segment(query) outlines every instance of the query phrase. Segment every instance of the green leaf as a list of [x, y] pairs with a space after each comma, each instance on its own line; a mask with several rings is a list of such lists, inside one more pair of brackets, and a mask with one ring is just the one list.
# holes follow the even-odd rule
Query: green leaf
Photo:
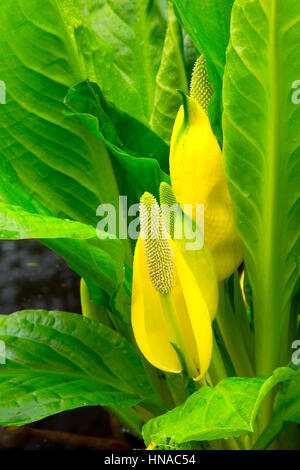
[[[40, 238], [41, 242], [64, 258], [71, 268], [87, 280], [102, 288], [107, 294], [112, 295], [120, 286], [124, 279], [124, 249], [120, 240], [116, 239], [97, 239], [81, 240], [66, 238], [62, 240], [50, 238]], [[38, 201], [31, 197], [21, 186], [10, 166], [6, 165], [5, 170], [6, 184], [2, 186], [6, 192], [6, 199], [19, 202], [30, 214], [34, 214], [37, 218], [39, 213], [44, 217], [51, 217], [51, 213], [41, 205]], [[61, 224], [58, 219], [52, 216], [55, 221]], [[4, 180], [0, 179], [0, 186]], [[50, 230], [47, 237], [51, 237]], [[87, 230], [91, 231], [91, 227]]]
[[[21, 4], [18, 0], [14, 0], [0, 7], [0, 27], [2, 32], [0, 40], [0, 77], [6, 82], [7, 94], [7, 104], [0, 107], [0, 198], [7, 203], [21, 206], [28, 211], [45, 216], [57, 216], [76, 220], [94, 227], [97, 223], [96, 209], [101, 202], [111, 202], [117, 209], [119, 192], [110, 157], [103, 143], [97, 138], [76, 118], [65, 116], [64, 96], [73, 84], [86, 78], [85, 63], [77, 49], [73, 31], [54, 0], [27, 0]], [[104, 241], [104, 248], [96, 241], [43, 239], [43, 243], [60, 254], [79, 274], [96, 282], [111, 295], [123, 280], [123, 257], [121, 244]], [[131, 260], [131, 250], [128, 242], [124, 241], [126, 260]], [[49, 238], [55, 235], [49, 231]]]
[[[86, 129], [76, 118], [65, 117], [63, 99], [71, 86], [87, 78], [85, 63], [77, 48], [73, 30], [69, 28], [56, 0], [13, 0], [0, 5], [0, 28], [2, 32], [0, 40], [0, 77], [6, 83], [7, 95], [7, 104], [0, 107], [0, 162], [1, 168], [11, 165], [20, 185], [31, 195], [56, 215], [95, 225], [96, 221], [96, 208], [102, 202], [118, 203], [118, 188], [109, 156], [103, 144]], [[8, 177], [5, 172], [2, 178], [0, 192], [2, 197], [6, 196], [6, 181]], [[9, 202], [21, 205], [19, 201], [13, 199], [14, 193], [11, 193]]]
[[193, 69], [196, 61], [198, 57], [195, 47], [191, 39], [182, 27], [184, 54], [184, 56], [185, 66], [187, 75], [188, 83], [189, 84], [191, 80]]
[[[120, 334], [130, 342], [132, 341], [132, 329], [130, 323], [130, 307], [129, 311], [128, 322], [125, 321], [118, 311], [117, 313], [111, 308], [109, 298], [102, 289], [98, 288], [96, 292], [93, 283], [90, 282], [86, 283], [82, 277], [80, 287], [80, 294], [82, 315], [92, 320], [102, 323], [102, 324], [111, 328]], [[127, 296], [128, 302], [130, 306], [130, 297], [128, 293]], [[112, 294], [111, 299], [113, 300], [116, 294]], [[116, 292], [118, 293], [121, 287]]]
[[172, 3], [169, 0], [169, 13], [168, 26], [166, 34], [160, 67], [156, 79], [156, 83], [155, 102], [151, 117], [150, 124], [153, 130], [164, 139], [167, 144], [169, 144], [174, 123], [178, 110], [182, 103], [181, 95], [178, 93], [178, 89], [188, 95], [188, 86], [183, 53], [183, 40], [181, 28], [174, 14]]
[[207, 386], [203, 387], [188, 398], [183, 404], [161, 416], [150, 421], [143, 427], [143, 434], [146, 446], [152, 441], [157, 444], [168, 437], [178, 443], [188, 442], [195, 440], [212, 440], [231, 437], [236, 437], [244, 433], [253, 432], [253, 427], [260, 405], [267, 394], [276, 384], [293, 376], [294, 372], [288, 368], [280, 368], [275, 371], [271, 377], [249, 378], [228, 378], [223, 380], [214, 388]]
[[296, 374], [282, 384], [275, 400], [273, 417], [265, 430], [255, 444], [254, 449], [266, 449], [273, 440], [282, 429], [287, 422], [300, 423], [300, 397], [299, 393], [300, 387], [300, 367]]
[[[97, 82], [107, 99], [111, 101], [121, 109], [142, 122], [148, 124], [153, 109], [156, 84], [156, 76], [159, 68], [166, 29], [166, 19], [162, 9], [166, 4], [166, 0], [96, 0], [71, 0], [77, 6], [90, 30], [94, 33], [93, 38], [90, 33], [81, 45], [81, 53], [90, 67], [90, 79]], [[76, 30], [77, 42], [85, 35], [81, 27]], [[68, 12], [70, 1], [62, 0], [61, 4], [65, 5]], [[79, 22], [76, 15], [75, 21]]]
[[[61, 219], [57, 217], [44, 215], [25, 211], [22, 207], [0, 202], [0, 239], [29, 239], [60, 238], [89, 239], [96, 238], [96, 228], [88, 225], [66, 219]], [[104, 231], [101, 236], [105, 236]]]
[[226, 50], [229, 40], [231, 11], [234, 0], [173, 0], [178, 17], [187, 32], [193, 41], [199, 53], [203, 52], [206, 58], [209, 78], [213, 88], [214, 93], [209, 105], [208, 112], [213, 129], [220, 142], [222, 139], [222, 127], [221, 123], [222, 99], [222, 84], [225, 62]]
[[109, 304], [105, 293], [100, 288], [97, 293], [97, 302], [94, 302], [91, 297], [89, 287], [82, 277], [81, 279], [80, 288], [80, 295], [82, 315], [88, 318], [99, 322], [109, 327], [112, 327], [112, 324], [109, 318], [107, 309]]
[[110, 308], [114, 315], [128, 325], [131, 325], [131, 303], [132, 281], [132, 269], [126, 267], [125, 270], [124, 282], [122, 284], [114, 293], [111, 297], [110, 302]]
[[125, 112], [118, 110], [115, 105], [107, 101], [102, 92], [97, 84], [87, 81], [77, 85], [70, 89], [65, 99], [65, 102], [72, 112], [79, 116], [86, 123], [86, 117], [80, 115], [85, 114], [97, 117], [102, 138], [108, 149], [118, 156], [124, 157], [128, 156], [150, 158], [156, 159], [164, 171], [168, 171], [169, 148], [160, 137], [159, 137], [143, 124], [130, 116]]
[[234, 206], [237, 226], [243, 242], [248, 279], [251, 286], [255, 336], [256, 364], [256, 375], [270, 374], [278, 365], [288, 363], [290, 342], [295, 338], [295, 328], [290, 329], [291, 299], [299, 274], [295, 258], [300, 248], [300, 224], [299, 174], [300, 154], [299, 135], [300, 107], [292, 103], [292, 85], [299, 72], [300, 64], [300, 29], [299, 4], [297, 0], [278, 1], [236, 0], [232, 12], [231, 39], [227, 54], [227, 60], [224, 78], [224, 117], [223, 121], [225, 165]]
[[[120, 112], [111, 104], [106, 101], [97, 84], [84, 82], [70, 90], [66, 98], [66, 103], [72, 111], [90, 130], [96, 136], [103, 141], [115, 158], [115, 169], [121, 193], [128, 197], [128, 205], [139, 203], [140, 196], [147, 190], [158, 197], [160, 181], [168, 181], [169, 177], [161, 170], [158, 161], [167, 169], [168, 164], [167, 159], [167, 145], [150, 130], [124, 113]], [[140, 137], [141, 143], [133, 141], [136, 136]], [[123, 125], [125, 130], [120, 130]], [[137, 156], [138, 151], [142, 152]], [[150, 155], [155, 158], [148, 158]]]
[[133, 405], [141, 401], [153, 393], [140, 360], [129, 343], [115, 332], [99, 323], [75, 314], [39, 310], [18, 312], [0, 319], [0, 339], [5, 342], [6, 364], [2, 364], [0, 368], [0, 425], [19, 425], [29, 423], [68, 409], [90, 405]]

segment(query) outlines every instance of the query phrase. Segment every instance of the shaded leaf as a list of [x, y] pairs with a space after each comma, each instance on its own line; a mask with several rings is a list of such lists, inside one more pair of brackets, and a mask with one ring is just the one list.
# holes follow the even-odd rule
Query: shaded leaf
[[[84, 82], [73, 88], [66, 97], [66, 104], [70, 106], [72, 111], [90, 130], [93, 134], [103, 141], [115, 158], [115, 169], [119, 186], [123, 190], [122, 193], [128, 197], [128, 206], [132, 204], [137, 204], [142, 194], [147, 191], [158, 196], [160, 181], [168, 181], [169, 177], [159, 168], [158, 160], [165, 166], [168, 165], [167, 160], [166, 144], [152, 132], [136, 121], [130, 120], [126, 114], [120, 112], [110, 104], [106, 102], [98, 86], [94, 83]], [[142, 140], [142, 145], [135, 143], [134, 145], [138, 145], [142, 154], [138, 157], [124, 140], [126, 140], [126, 133], [119, 131], [120, 122], [125, 122], [129, 119], [127, 126], [135, 126]], [[130, 143], [133, 144], [133, 133], [130, 137]], [[105, 109], [109, 109], [109, 115], [104, 112]], [[146, 158], [151, 155], [158, 159], [151, 158]]]
[[97, 117], [99, 123], [99, 127], [105, 144], [113, 153], [123, 157], [127, 155], [135, 157], [153, 158], [157, 160], [164, 171], [168, 171], [168, 165], [169, 149], [162, 139], [143, 124], [130, 116], [125, 112], [118, 110], [115, 105], [107, 101], [102, 92], [97, 84], [87, 81], [77, 85], [70, 89], [66, 97], [65, 102], [72, 112], [79, 115], [85, 114]]

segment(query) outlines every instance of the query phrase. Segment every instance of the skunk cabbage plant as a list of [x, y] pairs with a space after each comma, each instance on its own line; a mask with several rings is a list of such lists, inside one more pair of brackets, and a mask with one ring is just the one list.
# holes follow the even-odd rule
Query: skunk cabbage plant
[[58, 254], [81, 277], [81, 312], [34, 310], [28, 304], [24, 310], [0, 316], [0, 426], [22, 426], [66, 410], [93, 405], [105, 406], [132, 434], [143, 438], [148, 449], [300, 449], [300, 330], [299, 326], [300, 206], [300, 9], [298, 0], [35, 0], [9, 0], [0, 4], [0, 238], [4, 240], [35, 239]]

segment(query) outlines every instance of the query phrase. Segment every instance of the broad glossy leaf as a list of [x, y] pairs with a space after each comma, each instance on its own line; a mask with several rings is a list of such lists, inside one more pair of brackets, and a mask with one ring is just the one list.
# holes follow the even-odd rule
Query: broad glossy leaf
[[[2, 168], [10, 164], [15, 172], [19, 183], [28, 193], [42, 203], [54, 214], [95, 225], [96, 221], [96, 208], [103, 201], [118, 204], [118, 189], [109, 156], [103, 144], [93, 136], [88, 131], [77, 119], [65, 116], [64, 111], [63, 99], [70, 87], [88, 77], [84, 61], [77, 48], [72, 30], [67, 24], [56, 0], [13, 0], [0, 5], [0, 77], [6, 83], [7, 95], [7, 104], [0, 107], [0, 159]], [[7, 173], [1, 173], [2, 185], [6, 184]], [[10, 202], [21, 204], [12, 200], [12, 193]]]
[[174, 14], [172, 3], [169, 0], [169, 9], [168, 26], [166, 34], [160, 67], [156, 77], [156, 86], [154, 107], [151, 117], [150, 124], [154, 131], [159, 135], [169, 144], [174, 123], [178, 110], [183, 101], [178, 89], [186, 94], [188, 93], [188, 86], [184, 60], [183, 45], [183, 37], [182, 30], [178, 21]]
[[0, 339], [5, 342], [6, 363], [0, 366], [0, 425], [18, 425], [28, 423], [65, 410], [88, 405], [135, 405], [153, 393], [140, 360], [136, 353], [127, 341], [109, 328], [78, 315], [67, 313], [38, 310], [18, 312], [0, 319]]
[[[72, 0], [80, 11], [87, 24], [96, 37], [97, 41], [89, 35], [81, 46], [81, 53], [89, 67], [91, 80], [96, 81], [104, 93], [105, 97], [132, 116], [143, 122], [148, 123], [153, 109], [156, 84], [155, 79], [159, 68], [166, 28], [165, 8], [167, 0], [113, 0]], [[79, 27], [76, 31], [77, 43], [84, 32]], [[68, 12], [70, 1], [63, 1]]]
[[110, 302], [110, 308], [116, 317], [126, 324], [131, 326], [131, 303], [132, 281], [132, 269], [126, 266], [125, 271], [124, 281], [121, 286], [117, 289], [111, 297]]
[[[28, 0], [21, 2], [14, 0], [0, 6], [0, 76], [6, 82], [7, 94], [7, 104], [0, 107], [0, 193], [3, 201], [21, 206], [28, 211], [38, 214], [74, 219], [97, 227], [96, 207], [102, 202], [109, 202], [118, 207], [118, 189], [110, 157], [103, 143], [95, 137], [75, 118], [65, 116], [63, 100], [70, 86], [86, 77], [84, 62], [75, 45], [72, 28], [68, 28], [56, 1], [50, 0]], [[59, 253], [81, 275], [90, 278], [111, 295], [123, 279], [123, 255], [119, 258], [122, 248], [116, 249], [105, 241], [107, 253], [99, 246], [99, 241], [60, 240], [44, 240], [45, 244]], [[131, 251], [127, 242], [125, 249], [129, 260]], [[112, 265], [110, 250], [114, 251]]]
[[226, 49], [229, 41], [231, 11], [234, 0], [174, 0], [175, 10], [179, 18], [185, 29], [190, 36], [199, 52], [203, 52], [206, 56], [209, 79], [213, 87], [214, 93], [209, 105], [208, 111], [211, 123], [217, 137], [222, 140], [221, 118], [222, 102], [222, 82], [224, 70]]
[[[291, 300], [299, 274], [296, 259], [300, 246], [300, 205], [299, 192], [300, 170], [300, 107], [292, 103], [292, 85], [300, 70], [300, 29], [299, 2], [295, 0], [278, 1], [258, 0], [236, 0], [232, 11], [231, 40], [228, 50], [224, 79], [224, 117], [223, 121], [225, 166], [235, 210], [237, 227], [243, 241], [248, 279], [251, 285], [256, 349], [256, 367], [258, 375], [271, 373], [274, 368], [289, 361], [290, 345], [289, 329]], [[290, 330], [291, 338], [295, 338], [295, 331]]]
[[238, 436], [253, 431], [254, 422], [263, 399], [276, 384], [293, 376], [294, 372], [288, 368], [280, 368], [275, 371], [271, 377], [251, 378], [228, 378], [223, 380], [215, 387], [203, 387], [192, 395], [181, 405], [165, 414], [147, 422], [143, 429], [144, 439], [147, 445], [152, 441], [157, 444], [168, 437], [178, 443], [196, 440], [212, 440]]

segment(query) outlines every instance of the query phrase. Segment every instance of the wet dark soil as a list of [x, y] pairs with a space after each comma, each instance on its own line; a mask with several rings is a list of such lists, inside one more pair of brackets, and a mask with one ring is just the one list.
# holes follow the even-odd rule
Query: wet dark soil
[[25, 309], [36, 309], [59, 310], [77, 313], [81, 313], [79, 290], [80, 279], [75, 272], [71, 271], [65, 262], [58, 255], [34, 240], [20, 240], [16, 241], [0, 241], [0, 304], [1, 314], [8, 314]]

